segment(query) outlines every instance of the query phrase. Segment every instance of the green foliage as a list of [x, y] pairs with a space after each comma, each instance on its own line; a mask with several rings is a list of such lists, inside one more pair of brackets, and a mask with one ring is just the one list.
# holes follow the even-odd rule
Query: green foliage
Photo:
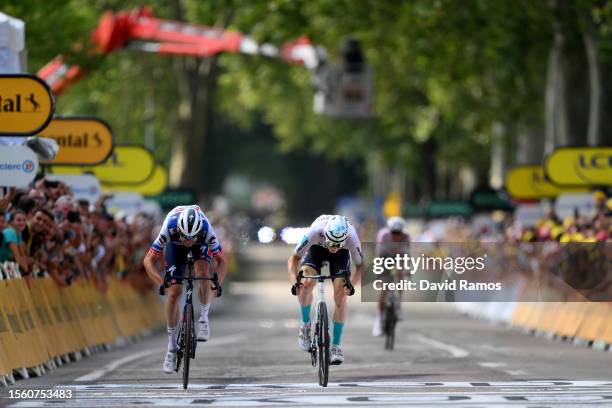
[[[273, 128], [281, 152], [306, 149], [335, 158], [366, 160], [374, 154], [388, 162], [403, 163], [409, 174], [418, 175], [426, 159], [420, 157], [420, 146], [432, 137], [437, 143], [436, 159], [452, 172], [464, 167], [487, 169], [492, 129], [496, 123], [503, 125], [511, 139], [517, 127], [542, 127], [547, 60], [551, 43], [554, 16], [547, 1], [527, 0], [501, 1], [479, 0], [418, 0], [399, 2], [395, 0], [258, 0], [164, 1], [148, 2], [157, 16], [170, 19], [182, 18], [193, 23], [222, 26], [251, 35], [259, 41], [279, 45], [304, 34], [326, 49], [332, 62], [338, 62], [341, 42], [350, 35], [358, 38], [375, 75], [375, 100], [376, 118], [365, 120], [340, 120], [314, 114], [312, 110], [313, 91], [311, 74], [304, 68], [264, 57], [230, 54], [222, 56], [219, 61], [221, 71], [213, 105], [216, 112], [245, 131], [253, 130], [261, 120]], [[172, 58], [119, 50], [101, 61], [94, 60], [95, 66], [87, 77], [59, 100], [59, 114], [96, 114], [110, 121], [119, 142], [142, 142], [144, 138], [146, 99], [155, 101], [154, 127], [157, 138], [156, 157], [168, 162], [171, 143], [177, 137], [178, 85]], [[135, 1], [111, 0], [94, 2], [83, 0], [4, 0], [3, 11], [26, 20], [30, 65], [34, 71], [59, 53], [73, 50], [76, 42], [86, 49], [90, 31], [105, 9], [127, 10], [140, 4]], [[612, 59], [612, 7], [607, 1], [573, 0], [572, 4], [582, 23], [592, 21], [599, 37], [598, 46], [604, 59]]]

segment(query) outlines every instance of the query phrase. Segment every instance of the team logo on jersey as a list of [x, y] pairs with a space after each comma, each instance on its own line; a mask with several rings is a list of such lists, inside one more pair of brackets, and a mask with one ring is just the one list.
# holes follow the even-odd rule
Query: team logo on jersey
[[165, 235], [161, 235], [159, 239], [162, 244], [166, 244], [168, 239]]
[[363, 261], [364, 257], [362, 253], [362, 251], [360, 247], [357, 247], [356, 250]]
[[308, 243], [308, 236], [306, 235], [304, 235], [297, 248], [297, 251], [299, 251], [305, 247]]

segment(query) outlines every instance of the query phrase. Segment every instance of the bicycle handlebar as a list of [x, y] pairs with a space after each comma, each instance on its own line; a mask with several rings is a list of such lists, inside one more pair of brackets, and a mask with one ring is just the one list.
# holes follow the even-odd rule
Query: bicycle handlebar
[[[291, 292], [294, 296], [297, 295], [297, 289], [302, 287], [303, 285], [301, 282], [302, 279], [315, 279], [320, 280], [331, 279], [335, 279], [336, 277], [329, 275], [303, 275], [303, 271], [299, 271], [297, 278], [297, 282], [291, 287]], [[342, 273], [342, 278], [344, 279], [344, 283], [343, 287], [349, 291], [349, 296], [354, 295], [355, 291], [354, 287], [351, 283], [347, 272]]]
[[208, 280], [212, 282], [211, 289], [217, 291], [217, 296], [215, 297], [220, 297], [222, 293], [222, 288], [218, 281], [218, 276], [215, 272], [212, 277], [187, 277], [175, 276], [166, 274], [164, 278], [164, 282], [159, 288], [158, 292], [161, 296], [165, 296], [165, 291], [170, 285], [170, 281], [173, 279], [182, 279], [187, 281]]

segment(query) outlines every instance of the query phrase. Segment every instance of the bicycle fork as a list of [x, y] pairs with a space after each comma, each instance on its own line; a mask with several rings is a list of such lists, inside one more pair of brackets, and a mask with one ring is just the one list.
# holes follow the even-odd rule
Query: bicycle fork
[[318, 279], [318, 295], [317, 306], [315, 309], [314, 322], [315, 320], [315, 327], [313, 333], [311, 337], [311, 351], [314, 351], [314, 357], [318, 351], [317, 346], [318, 335], [319, 315], [320, 304], [325, 303], [325, 287], [323, 279]]

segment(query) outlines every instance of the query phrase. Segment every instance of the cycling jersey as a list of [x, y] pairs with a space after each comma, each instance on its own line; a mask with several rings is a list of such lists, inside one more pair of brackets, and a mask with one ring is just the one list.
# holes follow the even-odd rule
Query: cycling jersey
[[[315, 245], [327, 248], [325, 244], [326, 240], [324, 232], [324, 228], [327, 222], [333, 215], [321, 215], [312, 223], [308, 231], [294, 249], [294, 254], [295, 254], [302, 258], [313, 245]], [[347, 241], [344, 247], [349, 251], [353, 263], [357, 266], [363, 265], [364, 259], [361, 249], [361, 245], [356, 231], [350, 222], [347, 221], [349, 229]]]
[[405, 233], [401, 233], [401, 238], [394, 240], [391, 231], [387, 226], [378, 232], [376, 242], [376, 255], [380, 257], [381, 256], [392, 257], [398, 254], [409, 254], [409, 248], [410, 236]]
[[181, 235], [177, 225], [181, 212], [191, 207], [196, 208], [202, 218], [203, 224], [202, 228], [197, 235], [193, 246], [200, 246], [205, 245], [210, 251], [212, 256], [217, 257], [222, 254], [222, 249], [219, 241], [217, 238], [213, 228], [209, 221], [198, 206], [178, 206], [169, 212], [165, 219], [160, 231], [157, 237], [151, 246], [149, 250], [157, 254], [161, 254], [168, 243], [170, 243], [175, 246], [186, 247], [181, 240]]

